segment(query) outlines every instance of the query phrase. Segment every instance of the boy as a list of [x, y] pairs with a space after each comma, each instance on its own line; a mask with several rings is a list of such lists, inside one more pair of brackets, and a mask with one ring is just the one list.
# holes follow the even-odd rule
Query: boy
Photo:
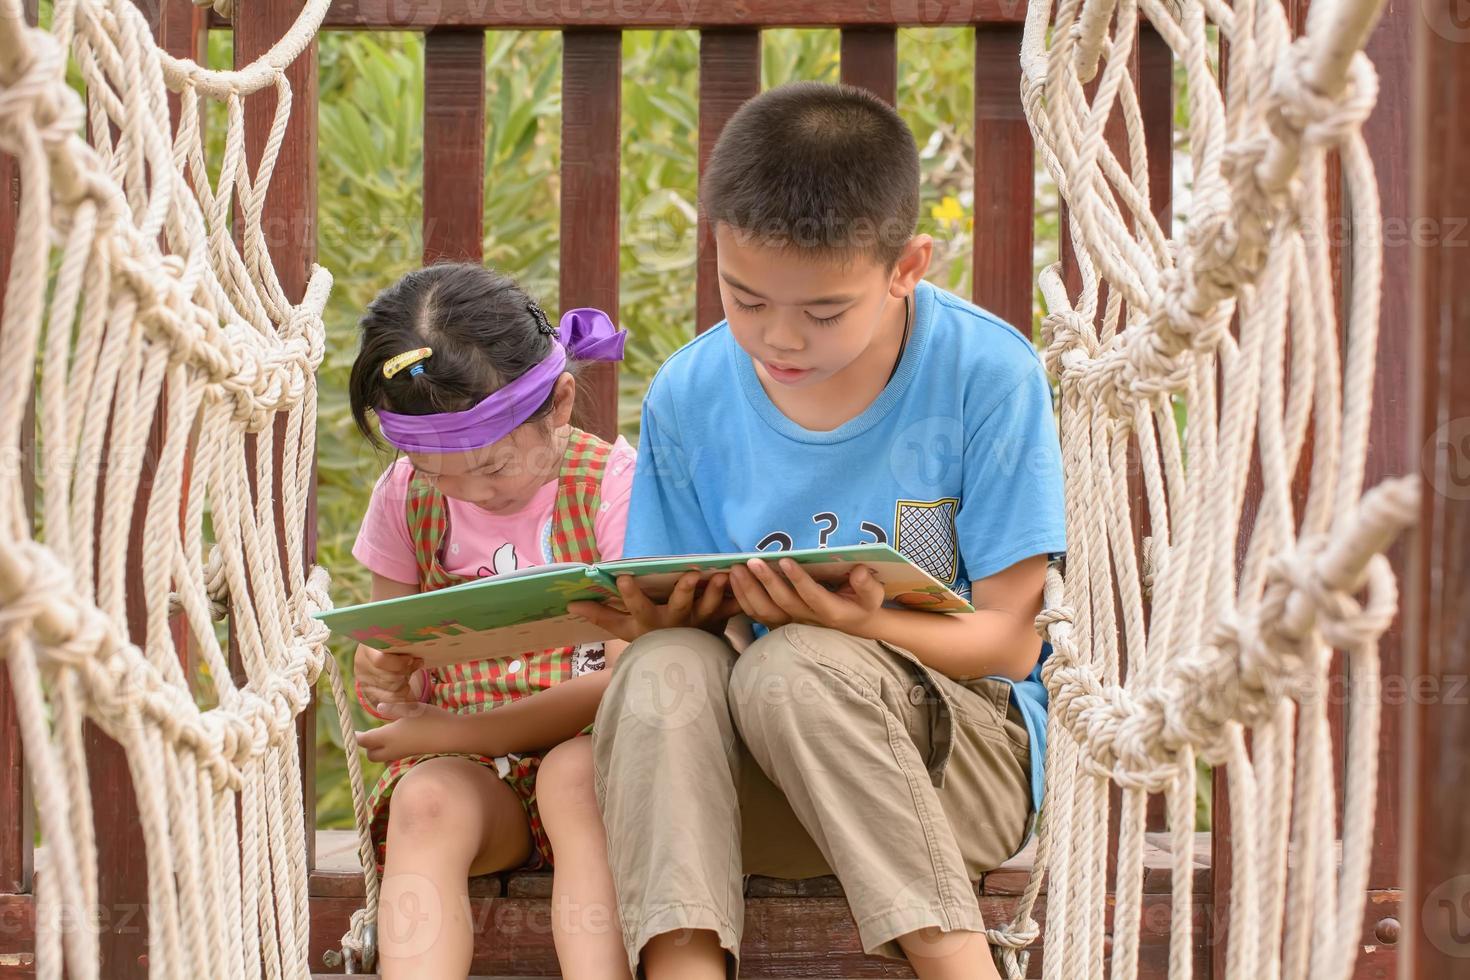
[[[1034, 629], [1048, 556], [1064, 550], [1061, 469], [1048, 384], [1031, 343], [1011, 326], [924, 281], [933, 239], [916, 233], [920, 167], [912, 134], [891, 107], [860, 89], [797, 83], [748, 101], [725, 128], [703, 177], [702, 204], [715, 230], [725, 321], [674, 354], [655, 377], [647, 397], [626, 544], [627, 556], [767, 550], [772, 558], [733, 570], [696, 596], [694, 575], [661, 607], [622, 582], [627, 612], [581, 603], [574, 609], [630, 641], [598, 711], [592, 751], [625, 947], [650, 980], [724, 977], [739, 954], [743, 874], [839, 877], [867, 952], [908, 958], [921, 978], [996, 977], [972, 881], [1022, 847], [1039, 794], [1046, 694], [1034, 677], [1041, 646]], [[881, 586], [860, 570], [840, 592], [828, 592], [778, 554], [785, 549], [885, 541], [974, 602], [976, 613], [951, 617], [883, 606]], [[755, 623], [759, 637], [720, 634], [737, 611]]]

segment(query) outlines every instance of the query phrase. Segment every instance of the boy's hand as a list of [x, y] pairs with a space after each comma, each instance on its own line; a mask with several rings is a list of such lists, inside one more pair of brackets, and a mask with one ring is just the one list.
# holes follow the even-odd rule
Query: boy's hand
[[658, 604], [649, 599], [631, 576], [621, 576], [617, 581], [623, 609], [603, 603], [583, 601], [569, 604], [567, 612], [586, 619], [620, 639], [630, 642], [650, 632], [667, 628], [690, 627], [720, 633], [729, 619], [740, 611], [737, 602], [726, 593], [730, 577], [724, 573], [715, 574], [700, 590], [700, 574], [690, 571], [680, 578], [666, 604]]
[[417, 702], [411, 686], [411, 677], [424, 666], [423, 660], [411, 654], [380, 650], [360, 643], [354, 656], [354, 676], [366, 702], [372, 704], [383, 702]]
[[744, 567], [736, 566], [731, 573], [731, 589], [746, 615], [771, 629], [793, 623], [826, 627], [857, 636], [866, 636], [885, 598], [883, 586], [866, 566], [851, 572], [847, 583], [835, 593], [817, 582], [796, 562], [786, 558], [779, 561], [780, 574], [763, 560], [753, 559]]
[[392, 720], [383, 726], [357, 734], [358, 743], [367, 753], [369, 759], [375, 762], [386, 762], [426, 754], [471, 752], [489, 755], [501, 754], [492, 751], [485, 725], [479, 724], [489, 716], [460, 715], [434, 705], [418, 703], [384, 702], [376, 706], [379, 713]]

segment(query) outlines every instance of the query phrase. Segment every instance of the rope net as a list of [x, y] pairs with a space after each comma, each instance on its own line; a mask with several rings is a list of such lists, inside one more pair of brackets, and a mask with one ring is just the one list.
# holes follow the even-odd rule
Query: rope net
[[[1413, 484], [1394, 480], [1362, 493], [1378, 319], [1380, 247], [1376, 183], [1359, 127], [1375, 102], [1375, 76], [1359, 49], [1378, 12], [1376, 0], [1314, 2], [1306, 36], [1294, 42], [1281, 0], [1032, 0], [1022, 53], [1022, 95], [1036, 143], [1065, 203], [1080, 289], [1069, 290], [1057, 266], [1042, 273], [1048, 367], [1058, 377], [1070, 541], [1065, 573], [1051, 572], [1039, 627], [1052, 645], [1049, 783], [1035, 872], [1013, 923], [990, 931], [1007, 977], [1023, 977], [1042, 880], [1049, 866], [1046, 978], [1134, 978], [1139, 966], [1146, 796], [1166, 797], [1173, 868], [1169, 977], [1191, 976], [1196, 761], [1206, 760], [1230, 786], [1232, 867], [1227, 976], [1244, 980], [1348, 977], [1361, 923], [1375, 805], [1380, 637], [1395, 613], [1395, 582], [1382, 552], [1416, 512]], [[297, 23], [268, 54], [237, 72], [212, 72], [159, 51], [132, 0], [58, 0], [50, 33], [25, 27], [19, 0], [0, 0], [0, 145], [20, 166], [19, 226], [0, 329], [0, 446], [21, 446], [34, 393], [40, 508], [31, 518], [20, 466], [0, 477], [0, 650], [12, 681], [45, 846], [37, 859], [37, 977], [98, 977], [98, 936], [77, 913], [98, 907], [97, 858], [83, 732], [90, 720], [125, 750], [147, 846], [151, 976], [306, 977], [309, 914], [296, 723], [322, 670], [329, 672], [353, 782], [368, 900], [343, 944], [358, 965], [371, 965], [377, 889], [348, 704], [313, 611], [327, 607], [326, 574], [310, 563], [303, 518], [314, 458], [316, 387], [329, 275], [317, 268], [300, 304], [284, 296], [260, 224], [292, 99], [284, 70], [308, 45], [329, 3], [308, 0]], [[1130, 61], [1142, 21], [1169, 45], [1187, 80], [1192, 206], [1182, 236], [1160, 226], [1150, 206], [1146, 147]], [[1328, 150], [1337, 151], [1354, 229], [1344, 253], [1351, 289], [1340, 317], [1332, 290], [1326, 178]], [[1348, 730], [1342, 800], [1336, 799], [1325, 693], [1335, 650], [1349, 663]], [[253, 169], [245, 156], [243, 99], [275, 97], [274, 124]], [[225, 106], [225, 151], [211, 180], [201, 125], [211, 101]], [[1122, 786], [1116, 876], [1107, 875], [1109, 787]], [[198, 656], [207, 707], [200, 707], [180, 656]], [[239, 653], [236, 674], [215, 627], [226, 616]], [[68, 51], [87, 89], [85, 105], [65, 83]], [[1231, 82], [1223, 95], [1213, 52], [1218, 39]], [[1260, 478], [1254, 513], [1245, 509], [1253, 460]], [[170, 126], [169, 90], [179, 94], [178, 128]], [[129, 609], [147, 640], [129, 642]], [[1126, 137], [1109, 145], [1110, 120]]]
[[[0, 650], [12, 682], [41, 835], [36, 878], [36, 973], [39, 978], [98, 977], [98, 883], [83, 724], [92, 722], [125, 752], [147, 852], [149, 974], [155, 977], [309, 976], [306, 845], [296, 727], [321, 671], [328, 670], [360, 791], [347, 706], [322, 627], [310, 614], [327, 606], [327, 574], [310, 563], [304, 524], [315, 450], [316, 371], [324, 352], [323, 308], [332, 280], [316, 268], [300, 304], [288, 301], [272, 266], [260, 219], [292, 101], [284, 70], [309, 44], [329, 4], [313, 0], [271, 52], [239, 72], [215, 72], [169, 57], [155, 45], [148, 22], [131, 0], [56, 0], [50, 32], [27, 27], [19, 0], [0, 2], [0, 149], [16, 158], [20, 175], [18, 228], [0, 327], [0, 446], [20, 447], [34, 396], [39, 502], [34, 518], [27, 512], [21, 467], [8, 466], [0, 483]], [[247, 164], [243, 103], [250, 96], [275, 101], [273, 124], [256, 166]], [[211, 100], [225, 106], [224, 153], [211, 180], [201, 125]], [[234, 670], [215, 624], [227, 616], [237, 658]], [[86, 88], [85, 103], [66, 82], [68, 53]], [[169, 91], [179, 94], [178, 131], [170, 124]], [[130, 643], [129, 611], [147, 640]], [[201, 666], [196, 680], [182, 667], [191, 654]], [[369, 906], [376, 902], [376, 880], [367, 876]]]
[[[1378, 640], [1396, 612], [1396, 585], [1383, 551], [1418, 511], [1414, 482], [1396, 479], [1362, 494], [1377, 338], [1381, 248], [1377, 184], [1360, 128], [1376, 101], [1376, 77], [1361, 48], [1380, 10], [1377, 0], [1314, 1], [1306, 34], [1295, 41], [1281, 0], [1060, 0], [1031, 0], [1024, 33], [1021, 95], [1035, 142], [1063, 200], [1081, 289], [1069, 290], [1058, 264], [1043, 271], [1045, 360], [1059, 382], [1069, 544], [1064, 573], [1052, 570], [1038, 627], [1055, 650], [1043, 670], [1051, 701], [1048, 787], [1035, 870], [1013, 923], [990, 933], [1006, 976], [1022, 977], [1037, 928], [1031, 914], [1048, 866], [1045, 978], [1134, 978], [1139, 969], [1147, 795], [1164, 795], [1172, 860], [1168, 971], [1173, 980], [1191, 977], [1197, 915], [1192, 905], [1197, 760], [1229, 782], [1230, 908], [1213, 910], [1215, 922], [1229, 921], [1225, 976], [1242, 980], [1349, 977], [1359, 942], [1375, 806], [1380, 674]], [[1191, 205], [1182, 236], [1160, 226], [1151, 205], [1144, 131], [1131, 61], [1143, 26], [1156, 31], [1183, 70], [1187, 95]], [[1351, 290], [1340, 316], [1332, 283], [1327, 152], [1338, 153], [1353, 230], [1343, 255]], [[1346, 761], [1340, 801], [1336, 796], [1327, 706], [1333, 651], [1340, 651], [1348, 672]], [[1116, 875], [1108, 875], [1109, 789], [1121, 786]], [[1259, 473], [1257, 506], [1247, 510], [1253, 461]], [[1301, 498], [1292, 487], [1301, 468], [1310, 472]]]

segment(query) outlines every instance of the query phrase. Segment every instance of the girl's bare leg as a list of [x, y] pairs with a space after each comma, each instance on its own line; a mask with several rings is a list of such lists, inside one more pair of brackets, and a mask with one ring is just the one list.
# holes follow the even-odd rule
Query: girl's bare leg
[[525, 811], [514, 791], [491, 770], [466, 758], [445, 757], [426, 760], [409, 771], [395, 788], [390, 803], [386, 857], [379, 917], [380, 969], [383, 980], [463, 980], [470, 968], [473, 936], [469, 912], [468, 876], [520, 866], [531, 854], [532, 839]]
[[537, 799], [540, 813], [555, 853], [552, 908], [553, 936], [564, 980], [631, 980], [617, 915], [615, 890], [607, 858], [605, 833], [594, 790], [591, 739], [579, 736], [556, 747], [544, 759], [537, 774]]

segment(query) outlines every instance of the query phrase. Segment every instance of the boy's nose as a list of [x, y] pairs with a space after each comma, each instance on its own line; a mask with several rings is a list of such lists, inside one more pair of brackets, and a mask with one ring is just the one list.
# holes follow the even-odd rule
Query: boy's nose
[[767, 329], [764, 339], [766, 344], [774, 350], [795, 352], [805, 348], [804, 340], [801, 330], [786, 317], [775, 318], [771, 326]]

